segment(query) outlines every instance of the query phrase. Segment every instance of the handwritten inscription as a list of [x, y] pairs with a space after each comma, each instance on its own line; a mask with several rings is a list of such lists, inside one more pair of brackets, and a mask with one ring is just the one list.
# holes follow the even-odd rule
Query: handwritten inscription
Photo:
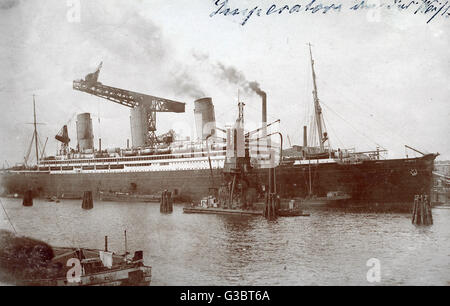
[[450, 17], [450, 2], [446, 0], [417, 0], [413, 1], [405, 0], [385, 0], [385, 3], [380, 0], [363, 0], [353, 1], [352, 5], [336, 2], [328, 2], [317, 0], [308, 0], [294, 4], [274, 4], [267, 6], [262, 6], [258, 5], [248, 8], [232, 7], [229, 0], [215, 0], [214, 4], [215, 8], [209, 17], [221, 16], [236, 16], [242, 20], [238, 23], [243, 26], [247, 24], [251, 18], [269, 16], [274, 15], [306, 13], [315, 14], [337, 14], [345, 10], [350, 12], [374, 10], [396, 10], [413, 15], [419, 14], [426, 15], [426, 24], [438, 18], [446, 18]]

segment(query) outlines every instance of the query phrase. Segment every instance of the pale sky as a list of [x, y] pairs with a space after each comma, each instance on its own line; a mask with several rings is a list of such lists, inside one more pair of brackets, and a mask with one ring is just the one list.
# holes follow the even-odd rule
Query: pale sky
[[[124, 147], [130, 136], [129, 108], [72, 89], [72, 81], [83, 77], [103, 61], [99, 81], [104, 84], [185, 102], [186, 114], [159, 113], [157, 126], [159, 135], [171, 128], [194, 135], [193, 100], [203, 96], [212, 96], [219, 126], [236, 119], [238, 88], [242, 99], [246, 104], [245, 113], [247, 122], [260, 120], [260, 97], [243, 89], [245, 81], [256, 81], [268, 95], [269, 121], [278, 119], [287, 144], [301, 144], [303, 126], [313, 105], [311, 72], [307, 42], [313, 45], [318, 91], [332, 145], [336, 148], [355, 148], [360, 151], [374, 149], [378, 144], [389, 150], [389, 158], [405, 157], [405, 143], [425, 152], [440, 152], [440, 159], [450, 159], [450, 106], [450, 17], [440, 15], [427, 23], [430, 15], [414, 14], [414, 10], [384, 9], [351, 11], [347, 8], [357, 1], [321, 1], [325, 4], [342, 3], [341, 12], [315, 13], [305, 12], [264, 15], [271, 5], [306, 5], [308, 1], [270, 0], [227, 1], [230, 8], [262, 8], [261, 16], [253, 15], [243, 27], [242, 16], [209, 15], [218, 9], [212, 0], [141, 1], [83, 0], [55, 1], [45, 0], [1, 0], [0, 5], [0, 101], [2, 107], [0, 116], [0, 166], [6, 159], [10, 165], [22, 161], [32, 136], [32, 95], [36, 93], [37, 120], [45, 124], [38, 127], [42, 144], [48, 136], [47, 155], [54, 155], [57, 146], [54, 136], [64, 124], [68, 124], [72, 147], [76, 147], [75, 114], [89, 111], [93, 117], [95, 140], [102, 137], [102, 147]], [[237, 79], [225, 78], [225, 72], [234, 72]], [[76, 12], [78, 1], [80, 5], [79, 21]]]

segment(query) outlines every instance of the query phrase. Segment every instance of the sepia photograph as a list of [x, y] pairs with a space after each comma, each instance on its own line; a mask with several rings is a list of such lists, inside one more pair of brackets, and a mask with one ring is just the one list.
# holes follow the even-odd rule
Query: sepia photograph
[[172, 301], [182, 303], [276, 302], [283, 287], [293, 296], [297, 286], [450, 286], [450, 2], [441, 0], [51, 0], [0, 0], [0, 286], [131, 286], [168, 287]]

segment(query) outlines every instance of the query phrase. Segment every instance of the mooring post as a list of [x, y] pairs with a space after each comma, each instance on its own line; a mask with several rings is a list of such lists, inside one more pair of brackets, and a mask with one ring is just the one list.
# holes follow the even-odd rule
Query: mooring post
[[272, 202], [272, 195], [273, 194], [269, 193], [268, 204], [268, 217], [266, 217], [270, 220], [272, 217], [272, 208], [271, 210]]
[[272, 205], [272, 218], [275, 219], [277, 218], [277, 212], [278, 198], [276, 193], [273, 194]]
[[163, 197], [163, 212], [166, 213], [167, 211], [167, 192], [165, 189]]
[[32, 190], [28, 190], [26, 191], [25, 191], [23, 199], [23, 206], [33, 206], [33, 194]]
[[264, 195], [264, 202], [263, 213], [263, 217], [267, 218], [267, 212], [268, 200], [268, 196], [267, 191]]
[[274, 193], [267, 192], [265, 195], [265, 200], [264, 204], [263, 215], [266, 219], [271, 220], [276, 219], [277, 215], [278, 205], [279, 207], [279, 201], [278, 196]]
[[171, 196], [171, 192], [169, 192], [168, 191], [167, 196], [168, 212], [173, 212], [173, 200]]
[[422, 197], [420, 194], [418, 197], [418, 206], [416, 218], [416, 224], [420, 225], [423, 224], [422, 221], [422, 214], [423, 216], [422, 207]]
[[161, 195], [160, 206], [160, 211], [161, 213], [164, 212], [164, 208], [165, 196], [165, 191], [166, 190], [162, 191]]
[[173, 210], [173, 201], [171, 197], [171, 192], [164, 190], [161, 195], [160, 210], [161, 213], [165, 213], [172, 212]]
[[424, 206], [423, 196], [421, 194], [420, 199], [420, 210], [421, 220], [421, 224], [426, 225], [426, 218]]
[[128, 253], [127, 248], [127, 239], [126, 230], [124, 230], [124, 238], [125, 252], [125, 257]]
[[109, 251], [108, 250], [108, 236], [105, 236], [105, 252]]
[[432, 210], [431, 205], [431, 201], [428, 201], [428, 196], [424, 196], [426, 197], [426, 204], [427, 212], [429, 219], [429, 224], [432, 225], [433, 223]]
[[415, 195], [414, 200], [413, 213], [412, 218], [412, 222], [414, 225], [417, 221], [416, 217], [417, 213], [418, 205], [418, 195]]
[[277, 212], [278, 212], [278, 211], [281, 207], [281, 200], [278, 194], [276, 196], [276, 206], [275, 208]]
[[92, 191], [85, 191], [83, 195], [82, 206], [83, 209], [91, 209], [93, 208], [93, 204]]
[[413, 214], [412, 219], [412, 223], [418, 225], [429, 225], [433, 224], [432, 213], [431, 206], [428, 200], [428, 195], [424, 194], [425, 195], [415, 195], [414, 204]]
[[425, 225], [432, 225], [433, 223], [431, 206], [430, 202], [428, 199], [428, 195], [424, 194], [426, 195], [423, 195], [423, 206], [425, 217], [426, 215], [425, 221]]

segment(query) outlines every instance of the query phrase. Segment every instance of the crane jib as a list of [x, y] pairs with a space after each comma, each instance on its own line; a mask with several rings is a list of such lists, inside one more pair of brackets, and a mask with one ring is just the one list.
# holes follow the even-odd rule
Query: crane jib
[[95, 95], [131, 108], [141, 105], [147, 105], [152, 111], [159, 112], [173, 112], [180, 113], [185, 112], [185, 103], [157, 97], [135, 92], [109, 86], [104, 85], [99, 82], [94, 83], [82, 80], [73, 81], [73, 89]]

